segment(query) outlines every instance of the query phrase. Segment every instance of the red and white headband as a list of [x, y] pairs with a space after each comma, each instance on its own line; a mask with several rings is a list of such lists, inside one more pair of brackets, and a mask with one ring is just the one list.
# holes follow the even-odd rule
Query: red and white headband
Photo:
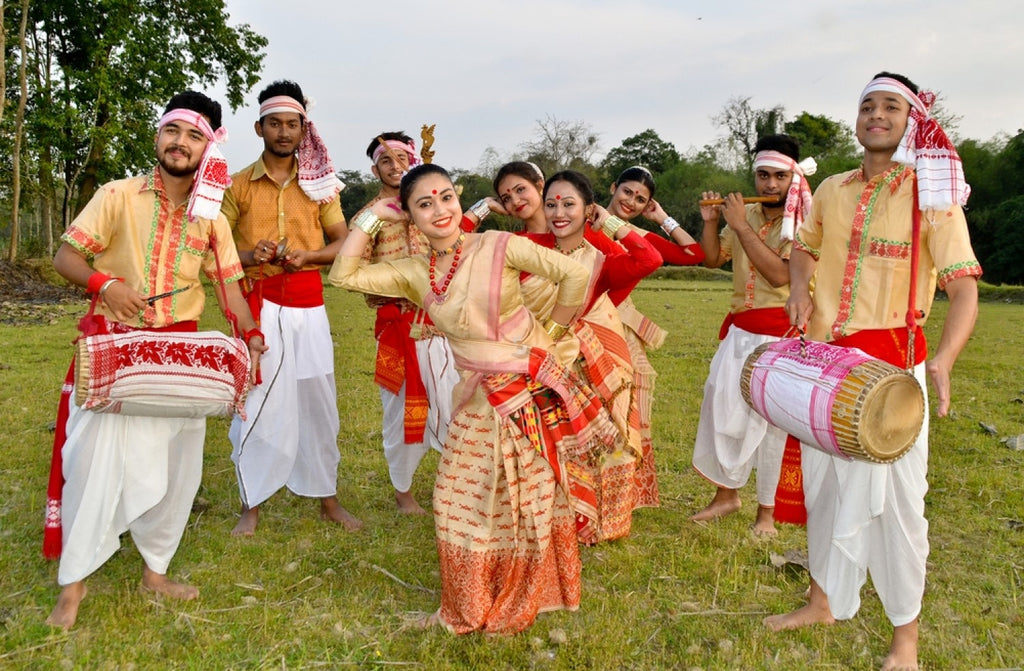
[[269, 98], [261, 104], [259, 115], [261, 119], [268, 115], [278, 113], [297, 113], [305, 122], [306, 131], [297, 151], [299, 186], [310, 199], [322, 204], [330, 203], [345, 186], [337, 176], [328, 152], [313, 122], [309, 119], [305, 108], [302, 103], [291, 97], [282, 95]]
[[917, 94], [901, 82], [889, 77], [879, 77], [868, 83], [860, 97], [861, 103], [872, 92], [880, 91], [894, 93], [905, 99], [910, 105], [907, 127], [892, 160], [915, 168], [920, 209], [946, 210], [954, 204], [965, 205], [970, 194], [970, 187], [965, 181], [961, 160], [955, 148], [936, 120], [928, 113], [937, 96], [929, 91], [921, 91]]
[[208, 141], [195, 174], [193, 186], [185, 214], [191, 219], [198, 217], [206, 219], [216, 219], [219, 215], [224, 192], [230, 186], [231, 182], [226, 160], [217, 146], [227, 140], [227, 130], [223, 126], [214, 131], [206, 117], [200, 113], [190, 109], [181, 108], [168, 111], [158, 121], [158, 131], [171, 122], [182, 121], [197, 127]]
[[788, 155], [772, 150], [759, 151], [755, 156], [753, 166], [755, 171], [761, 168], [771, 168], [792, 171], [792, 179], [788, 188], [784, 208], [781, 236], [782, 240], [793, 240], [795, 230], [806, 217], [810, 216], [812, 200], [812, 195], [808, 182], [804, 177], [812, 175], [817, 171], [816, 161], [811, 157], [806, 158], [798, 163]]
[[383, 144], [378, 143], [377, 147], [374, 151], [371, 158], [371, 162], [375, 165], [381, 156], [388, 153], [392, 150], [404, 152], [408, 155], [409, 161], [408, 166], [413, 167], [419, 164], [420, 160], [416, 152], [415, 142], [411, 140], [407, 143], [397, 140], [390, 139], [383, 141]]

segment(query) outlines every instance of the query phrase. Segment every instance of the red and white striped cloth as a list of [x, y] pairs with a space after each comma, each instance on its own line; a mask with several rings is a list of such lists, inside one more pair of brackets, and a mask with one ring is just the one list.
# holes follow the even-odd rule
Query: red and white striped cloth
[[308, 118], [306, 110], [302, 103], [289, 96], [280, 95], [269, 98], [261, 104], [259, 113], [260, 119], [269, 114], [286, 112], [299, 114], [305, 122], [305, 132], [297, 152], [299, 186], [310, 199], [321, 204], [329, 203], [346, 185], [338, 178], [327, 149], [312, 121]]
[[219, 216], [221, 203], [224, 192], [231, 184], [226, 160], [220, 151], [218, 145], [227, 141], [227, 130], [223, 126], [214, 131], [205, 116], [191, 109], [179, 108], [168, 111], [158, 122], [158, 131], [172, 121], [183, 121], [198, 127], [208, 141], [196, 172], [186, 212], [187, 216], [191, 219], [198, 217], [213, 220]]
[[921, 91], [917, 94], [898, 80], [887, 77], [879, 77], [868, 83], [860, 97], [861, 102], [870, 92], [883, 91], [895, 93], [907, 100], [911, 107], [905, 132], [892, 159], [914, 168], [916, 172], [920, 210], [945, 210], [955, 204], [965, 206], [970, 194], [970, 186], [966, 183], [961, 160], [955, 148], [937, 121], [928, 113], [937, 96], [931, 91]]
[[792, 171], [792, 179], [787, 192], [780, 238], [784, 240], [793, 240], [796, 229], [811, 212], [812, 196], [811, 190], [805, 177], [815, 174], [817, 167], [816, 161], [810, 156], [799, 163], [789, 156], [777, 151], [766, 150], [758, 152], [755, 156], [753, 167], [755, 172], [760, 168], [773, 168]]

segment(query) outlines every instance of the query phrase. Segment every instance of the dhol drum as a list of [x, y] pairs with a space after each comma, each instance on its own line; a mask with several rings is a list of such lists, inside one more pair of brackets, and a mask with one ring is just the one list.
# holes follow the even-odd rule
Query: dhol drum
[[249, 386], [250, 358], [246, 345], [240, 340], [216, 331], [200, 332], [133, 331], [126, 333], [103, 334], [80, 338], [77, 344], [75, 380], [75, 402], [82, 408], [96, 412], [163, 417], [192, 417], [244, 415], [244, 405]]
[[747, 358], [741, 376], [741, 392], [746, 402], [770, 423], [831, 455], [880, 463], [890, 463], [900, 458], [914, 443], [923, 425], [925, 400], [921, 386], [913, 375], [895, 366], [870, 356], [859, 349], [840, 347], [819, 342], [803, 342], [799, 339], [784, 339], [757, 347]]

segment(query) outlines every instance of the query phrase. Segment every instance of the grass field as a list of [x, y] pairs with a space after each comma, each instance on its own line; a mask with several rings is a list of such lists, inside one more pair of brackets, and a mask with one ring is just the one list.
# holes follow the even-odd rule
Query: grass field
[[[339, 497], [367, 526], [353, 535], [319, 521], [317, 503], [281, 492], [262, 508], [259, 532], [252, 538], [232, 538], [239, 504], [224, 420], [209, 420], [203, 485], [170, 576], [199, 586], [200, 599], [186, 603], [158, 601], [137, 591], [142, 560], [130, 542], [88, 581], [89, 592], [71, 632], [54, 631], [43, 623], [57, 598], [56, 564], [44, 561], [40, 549], [53, 413], [82, 306], [49, 306], [30, 323], [0, 328], [0, 669], [336, 669], [352, 668], [509, 669], [874, 669], [886, 653], [891, 630], [868, 583], [859, 615], [851, 621], [796, 632], [770, 633], [761, 624], [762, 617], [801, 605], [808, 574], [792, 562], [777, 567], [772, 558], [805, 548], [803, 530], [786, 526], [775, 540], [757, 541], [747, 532], [754, 512], [752, 483], [744, 490], [744, 510], [715, 524], [696, 525], [686, 519], [709, 500], [713, 490], [690, 466], [702, 386], [728, 300], [729, 282], [678, 278], [647, 280], [634, 295], [639, 308], [672, 333], [664, 347], [650, 356], [659, 374], [655, 406], [655, 448], [663, 506], [636, 512], [631, 538], [583, 550], [583, 601], [579, 612], [542, 615], [528, 632], [511, 637], [453, 636], [437, 629], [421, 631], [411, 623], [437, 607], [439, 584], [431, 518], [398, 516], [379, 443], [380, 407], [372, 376], [372, 315], [358, 295], [327, 289], [336, 350], [338, 402], [341, 415]], [[1024, 434], [1024, 305], [1000, 294], [984, 304], [975, 334], [954, 370], [953, 415], [932, 421], [930, 483], [927, 505], [931, 543], [928, 582], [921, 622], [921, 662], [924, 669], [1020, 669], [1024, 662], [1024, 451], [1012, 451], [1000, 439]], [[436, 454], [423, 462], [413, 490], [423, 505], [429, 502]], [[936, 343], [946, 304], [938, 300], [926, 328]], [[211, 318], [203, 327], [220, 328], [224, 322]]]

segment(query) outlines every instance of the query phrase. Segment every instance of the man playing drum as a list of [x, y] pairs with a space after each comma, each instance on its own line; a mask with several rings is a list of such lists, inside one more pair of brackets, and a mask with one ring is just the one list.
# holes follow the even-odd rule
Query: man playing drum
[[247, 420], [236, 417], [229, 430], [243, 510], [232, 535], [253, 535], [258, 523], [259, 505], [284, 486], [299, 496], [319, 498], [321, 517], [354, 532], [363, 524], [339, 504], [336, 494], [339, 455], [337, 437], [340, 426], [334, 375], [334, 347], [324, 306], [320, 266], [331, 264], [347, 232], [338, 194], [342, 186], [335, 174], [327, 151], [306, 113], [306, 102], [298, 83], [278, 80], [259, 93], [259, 120], [254, 123], [255, 132], [264, 141], [264, 150], [258, 160], [233, 176], [221, 208], [232, 226], [249, 287], [246, 296], [267, 338], [270, 353], [263, 361], [260, 383], [250, 392], [246, 407]]
[[[200, 271], [224, 287], [221, 310], [234, 315], [247, 340], [254, 372], [265, 347], [237, 283], [243, 274], [226, 220], [218, 214], [227, 174], [215, 144], [223, 139], [220, 105], [201, 93], [187, 92], [172, 97], [158, 125], [155, 147], [157, 165], [149, 174], [104, 184], [64, 234], [53, 264], [61, 275], [95, 295], [94, 313], [104, 318], [111, 333], [123, 333], [136, 329], [193, 332], [204, 307], [204, 293], [199, 282]], [[165, 573], [182, 537], [201, 478], [206, 418], [149, 417], [87, 411], [74, 404], [71, 381], [65, 383], [56, 431], [55, 454], [47, 519], [47, 541], [56, 532], [56, 548], [43, 547], [49, 557], [60, 552], [58, 583], [64, 587], [46, 623], [68, 629], [73, 625], [86, 590], [84, 580], [118, 550], [120, 534], [128, 530], [143, 559], [142, 588], [169, 597], [188, 600], [198, 596], [196, 587], [170, 581]], [[52, 485], [62, 471], [65, 481], [54, 495]]]
[[[861, 168], [826, 179], [815, 192], [812, 215], [798, 230], [790, 263], [791, 295], [786, 307], [793, 325], [806, 326], [809, 338], [858, 349], [903, 368], [910, 366], [923, 386], [926, 371], [936, 391], [938, 416], [945, 416], [950, 408], [950, 370], [973, 330], [977, 312], [977, 278], [982, 272], [972, 250], [962, 207], [969, 193], [959, 157], [937, 123], [927, 113], [935, 95], [921, 91], [904, 76], [880, 73], [866, 86], [859, 99], [856, 134], [865, 151]], [[808, 604], [790, 613], [766, 618], [767, 627], [778, 630], [851, 618], [860, 607], [859, 593], [868, 573], [895, 630], [883, 669], [917, 669], [918, 625], [929, 546], [924, 508], [928, 449], [926, 408], [924, 425], [916, 442], [902, 458], [888, 465], [831, 456], [805, 444], [802, 459], [811, 585]], [[937, 350], [929, 360], [920, 326], [931, 309], [936, 284], [948, 294], [949, 306]], [[813, 299], [808, 283], [815, 281]]]
[[[375, 380], [379, 387], [383, 411], [382, 426], [382, 442], [398, 510], [405, 514], [425, 514], [411, 491], [412, 479], [418, 465], [430, 447], [442, 451], [451, 415], [452, 391], [459, 378], [447, 339], [435, 329], [425, 311], [406, 299], [366, 295], [367, 304], [378, 311], [374, 331], [377, 341]], [[379, 133], [369, 144], [366, 154], [373, 164], [371, 170], [381, 183], [380, 192], [357, 213], [354, 220], [383, 198], [397, 198], [402, 176], [419, 161], [412, 138], [400, 131]], [[429, 252], [429, 241], [406, 217], [399, 221], [384, 223], [380, 232], [367, 246], [363, 254], [364, 261], [372, 263], [396, 260]]]
[[[791, 328], [784, 307], [789, 294], [788, 262], [796, 223], [802, 221], [806, 205], [809, 215], [810, 193], [799, 159], [798, 142], [785, 135], [772, 135], [758, 139], [753, 166], [757, 196], [776, 198], [773, 202], [746, 204], [739, 193], [728, 194], [723, 205], [701, 206], [704, 223], [702, 242], [707, 267], [718, 268], [731, 259], [733, 263], [733, 291], [731, 308], [718, 335], [722, 342], [713, 358], [705, 387], [693, 459], [694, 469], [718, 487], [712, 502], [690, 519], [697, 522], [721, 517], [737, 511], [741, 505], [738, 489], [746, 483], [752, 469], [756, 464], [758, 509], [752, 531], [756, 536], [775, 535], [774, 501], [786, 435], [752, 410], [740, 395], [740, 373], [748, 355], [759, 345], [779, 339]], [[725, 215], [727, 226], [718, 234], [720, 213]], [[719, 199], [718, 193], [704, 192], [703, 199]]]

